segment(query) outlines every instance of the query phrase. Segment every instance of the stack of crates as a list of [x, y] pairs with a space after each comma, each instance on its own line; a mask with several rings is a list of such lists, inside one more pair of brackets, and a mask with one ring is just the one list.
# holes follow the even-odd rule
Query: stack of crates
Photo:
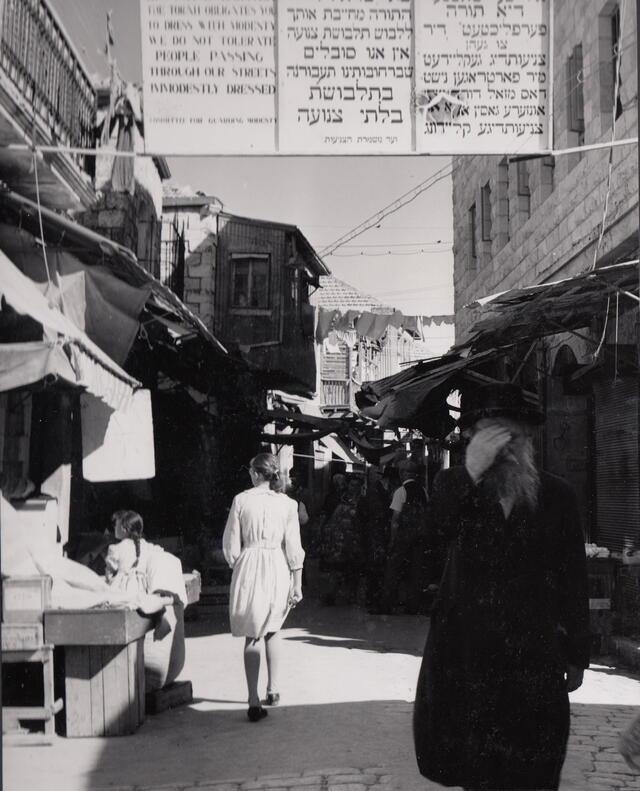
[[617, 602], [619, 613], [619, 630], [622, 635], [635, 638], [640, 638], [640, 564], [624, 564], [620, 566], [618, 573], [618, 581]]
[[613, 631], [613, 622], [612, 605], [615, 593], [615, 580], [617, 561], [612, 558], [605, 558], [593, 557], [587, 559], [587, 565], [589, 589], [590, 627], [592, 653], [599, 655], [604, 655], [610, 652], [611, 646], [611, 638]]
[[[46, 742], [55, 734], [55, 714], [62, 709], [62, 701], [54, 698], [53, 646], [44, 643], [43, 632], [43, 613], [50, 606], [52, 581], [50, 576], [5, 577], [2, 582], [2, 662], [4, 666], [20, 663], [36, 663], [41, 666], [43, 698], [40, 705], [27, 704], [3, 706], [3, 741], [10, 743], [31, 743], [44, 734]], [[38, 721], [42, 723], [43, 731], [34, 731], [32, 727], [24, 727]]]

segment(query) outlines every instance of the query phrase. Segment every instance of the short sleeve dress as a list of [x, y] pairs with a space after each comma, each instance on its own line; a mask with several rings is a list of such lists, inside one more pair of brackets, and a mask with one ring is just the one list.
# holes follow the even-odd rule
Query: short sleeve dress
[[223, 536], [223, 549], [226, 560], [233, 570], [230, 591], [230, 621], [232, 635], [257, 638], [280, 629], [287, 614], [292, 571], [302, 568], [305, 554], [301, 544], [297, 502], [284, 494], [261, 487], [255, 487], [241, 493], [234, 498]]
[[139, 546], [140, 552], [139, 557], [136, 552], [135, 542], [128, 537], [109, 547], [106, 559], [107, 575], [109, 583], [114, 589], [135, 594], [136, 593], [148, 593], [147, 578], [147, 561], [152, 547], [144, 539], [140, 539]]

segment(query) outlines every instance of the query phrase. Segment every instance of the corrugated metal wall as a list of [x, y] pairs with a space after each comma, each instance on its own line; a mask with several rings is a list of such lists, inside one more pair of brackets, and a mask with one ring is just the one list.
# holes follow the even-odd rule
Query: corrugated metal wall
[[626, 541], [636, 539], [640, 526], [640, 494], [638, 428], [638, 405], [639, 387], [637, 378], [619, 378], [613, 381], [594, 382], [596, 483], [597, 491], [597, 513], [595, 542], [614, 551], [622, 550]]

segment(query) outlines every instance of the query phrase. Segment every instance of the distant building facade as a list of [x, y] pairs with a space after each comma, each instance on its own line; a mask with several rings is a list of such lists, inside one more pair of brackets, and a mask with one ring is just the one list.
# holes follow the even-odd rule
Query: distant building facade
[[419, 359], [437, 356], [443, 353], [452, 345], [454, 338], [454, 319], [453, 315], [431, 316], [407, 316], [334, 276], [320, 278], [320, 287], [310, 298], [318, 313], [316, 334], [319, 376], [317, 401], [322, 411], [329, 414], [355, 410], [355, 392], [363, 382], [379, 379], [397, 373], [403, 366]]
[[213, 196], [168, 194], [164, 197], [163, 248], [163, 273], [166, 281], [182, 288], [185, 302], [222, 341], [238, 348], [257, 371], [266, 389], [279, 389], [312, 396], [316, 388], [316, 367], [314, 343], [314, 313], [309, 301], [310, 291], [318, 285], [319, 276], [329, 274], [327, 269], [297, 226], [236, 216], [222, 211], [222, 203]]

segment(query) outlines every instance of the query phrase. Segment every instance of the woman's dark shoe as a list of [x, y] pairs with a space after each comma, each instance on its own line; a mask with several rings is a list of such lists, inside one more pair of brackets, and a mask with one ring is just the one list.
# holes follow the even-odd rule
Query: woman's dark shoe
[[248, 719], [252, 722], [257, 722], [264, 718], [268, 716], [268, 711], [261, 706], [257, 706], [253, 707], [249, 707], [248, 712]]
[[266, 699], [266, 704], [270, 706], [278, 706], [280, 699], [280, 694], [276, 692], [267, 692]]

